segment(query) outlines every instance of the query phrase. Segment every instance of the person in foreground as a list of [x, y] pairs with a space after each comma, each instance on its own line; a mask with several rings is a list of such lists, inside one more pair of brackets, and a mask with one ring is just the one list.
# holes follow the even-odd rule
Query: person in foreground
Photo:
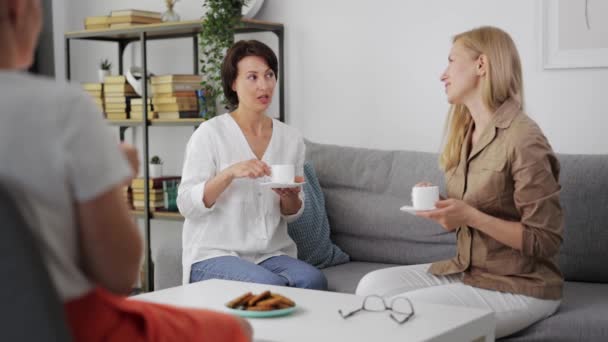
[[445, 145], [440, 157], [440, 164], [445, 173], [448, 198], [439, 200], [434, 210], [416, 212], [420, 216], [436, 221], [447, 230], [457, 234], [457, 254], [453, 259], [427, 264], [389, 268], [367, 274], [360, 282], [356, 291], [358, 295], [380, 294], [386, 296], [402, 296], [426, 302], [482, 308], [493, 311], [497, 320], [496, 337], [500, 338], [514, 333], [553, 314], [561, 303], [563, 278], [557, 263], [558, 250], [562, 241], [563, 217], [559, 199], [560, 187], [558, 182], [559, 164], [547, 140], [536, 123], [524, 113], [521, 63], [514, 43], [507, 33], [495, 27], [481, 27], [454, 36], [447, 69], [441, 77], [450, 105]]
[[131, 300], [125, 297], [131, 290], [137, 279], [142, 253], [141, 237], [122, 196], [122, 188], [137, 174], [138, 160], [136, 151], [129, 145], [116, 145], [102, 118], [89, 96], [79, 89], [21, 73], [32, 64], [34, 52], [41, 26], [41, 6], [39, 0], [0, 0], [0, 102], [2, 106], [0, 120], [0, 181], [15, 197], [35, 236], [56, 289], [63, 303], [67, 321], [74, 341], [250, 341], [252, 332], [247, 322], [229, 315], [205, 310], [183, 309]]
[[287, 232], [287, 223], [297, 219], [303, 211], [303, 194], [299, 188], [268, 189], [260, 186], [271, 174], [270, 166], [274, 164], [290, 164], [295, 166], [296, 181], [302, 182], [305, 147], [301, 135], [294, 129], [266, 115], [277, 82], [278, 64], [276, 56], [270, 48], [258, 40], [238, 41], [227, 52], [221, 69], [224, 96], [236, 109], [205, 122], [195, 131], [187, 145], [177, 201], [178, 207], [185, 220], [183, 231], [183, 283], [187, 283], [216, 278], [313, 289], [327, 289], [327, 280], [318, 269], [296, 258], [297, 252], [296, 245]]

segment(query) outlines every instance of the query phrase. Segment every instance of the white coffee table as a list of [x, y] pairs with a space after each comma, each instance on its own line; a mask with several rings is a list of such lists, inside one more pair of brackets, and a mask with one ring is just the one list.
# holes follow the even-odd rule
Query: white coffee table
[[322, 291], [309, 290], [214, 279], [130, 297], [137, 300], [187, 307], [211, 309], [225, 311], [224, 303], [248, 291], [259, 293], [267, 289], [285, 295], [296, 302], [297, 308], [293, 314], [287, 316], [272, 318], [254, 318], [249, 320], [254, 330], [255, 341], [274, 342], [288, 342], [363, 341], [494, 341], [495, 318], [492, 312], [483, 310], [423, 303], [414, 301], [415, 316], [401, 326], [389, 318], [389, 312], [361, 312], [345, 320], [338, 313], [338, 308], [348, 311], [360, 307], [363, 298], [355, 295]]

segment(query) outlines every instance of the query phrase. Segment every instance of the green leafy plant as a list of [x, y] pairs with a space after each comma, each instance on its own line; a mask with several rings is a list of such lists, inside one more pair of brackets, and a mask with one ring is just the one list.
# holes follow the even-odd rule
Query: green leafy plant
[[160, 157], [156, 155], [154, 156], [150, 159], [150, 164], [163, 164], [163, 163]]
[[[203, 7], [207, 10], [203, 18], [201, 31], [199, 35], [200, 53], [200, 71], [203, 78], [202, 85], [205, 90], [205, 96], [209, 105], [208, 110], [215, 114], [215, 105], [217, 97], [222, 94], [221, 71], [222, 62], [226, 51], [234, 42], [234, 38], [235, 28], [241, 25], [242, 8], [249, 0], [204, 0]], [[222, 103], [226, 104], [225, 99], [223, 99]]]
[[100, 69], [105, 70], [110, 70], [112, 65], [111, 62], [110, 63], [108, 59], [104, 59], [100, 61]]

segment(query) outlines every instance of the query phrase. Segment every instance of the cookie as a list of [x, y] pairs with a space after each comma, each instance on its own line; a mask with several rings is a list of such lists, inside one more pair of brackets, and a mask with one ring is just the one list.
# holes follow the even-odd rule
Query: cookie
[[226, 304], [227, 307], [232, 308], [237, 308], [246, 304], [249, 300], [250, 299], [254, 297], [252, 293], [248, 292], [234, 299]]

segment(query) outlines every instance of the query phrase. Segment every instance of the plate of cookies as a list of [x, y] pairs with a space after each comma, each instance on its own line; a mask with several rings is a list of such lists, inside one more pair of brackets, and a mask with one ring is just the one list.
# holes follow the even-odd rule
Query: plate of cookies
[[296, 304], [290, 299], [277, 293], [273, 293], [268, 290], [258, 294], [248, 292], [226, 303], [226, 306], [229, 312], [243, 317], [256, 318], [276, 317], [290, 314], [296, 310]]

